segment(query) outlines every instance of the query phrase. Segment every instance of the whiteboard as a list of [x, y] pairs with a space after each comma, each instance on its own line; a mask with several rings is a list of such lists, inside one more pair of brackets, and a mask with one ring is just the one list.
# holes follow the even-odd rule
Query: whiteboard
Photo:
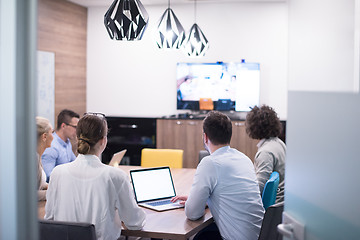
[[37, 116], [41, 116], [46, 118], [49, 120], [53, 127], [55, 127], [54, 123], [55, 123], [54, 117], [55, 113], [54, 114], [55, 108], [54, 102], [55, 96], [55, 89], [54, 85], [55, 79], [55, 53], [51, 52], [39, 51], [37, 53], [37, 80], [38, 78], [37, 85]]

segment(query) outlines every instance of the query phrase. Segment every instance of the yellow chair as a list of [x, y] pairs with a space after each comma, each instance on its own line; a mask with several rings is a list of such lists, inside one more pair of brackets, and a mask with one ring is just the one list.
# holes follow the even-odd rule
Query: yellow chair
[[157, 149], [143, 148], [141, 154], [141, 166], [144, 167], [157, 167], [168, 166], [171, 168], [182, 168], [183, 164], [183, 150], [177, 149]]

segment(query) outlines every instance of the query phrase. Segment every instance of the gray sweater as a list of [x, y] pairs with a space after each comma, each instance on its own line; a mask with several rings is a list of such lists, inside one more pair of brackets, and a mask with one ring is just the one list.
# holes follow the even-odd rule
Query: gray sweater
[[279, 184], [279, 190], [276, 199], [276, 203], [284, 201], [284, 185], [285, 165], [286, 145], [279, 138], [275, 137], [275, 138], [264, 139], [259, 142], [258, 147], [258, 151], [255, 156], [254, 163], [256, 174], [260, 189], [261, 195], [265, 184], [268, 179], [273, 171], [277, 171], [280, 177]]

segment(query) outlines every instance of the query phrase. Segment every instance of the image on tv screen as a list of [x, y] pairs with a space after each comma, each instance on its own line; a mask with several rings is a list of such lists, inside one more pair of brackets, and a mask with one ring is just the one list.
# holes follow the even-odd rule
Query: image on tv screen
[[[186, 109], [199, 110], [199, 102], [200, 98], [211, 98], [214, 103], [215, 109], [218, 105], [220, 111], [220, 105], [222, 110], [250, 111], [252, 107], [259, 104], [260, 78], [260, 63], [224, 63], [177, 63], [177, 109]], [[229, 108], [224, 108], [224, 102], [229, 104]]]

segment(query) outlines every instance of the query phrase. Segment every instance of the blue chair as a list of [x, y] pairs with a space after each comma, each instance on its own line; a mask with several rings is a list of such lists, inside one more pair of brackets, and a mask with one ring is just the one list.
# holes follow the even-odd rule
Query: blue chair
[[265, 183], [264, 189], [262, 194], [262, 198], [263, 204], [265, 210], [270, 206], [274, 204], [276, 199], [278, 184], [279, 186], [279, 173], [277, 172], [273, 172], [270, 176], [269, 180]]

